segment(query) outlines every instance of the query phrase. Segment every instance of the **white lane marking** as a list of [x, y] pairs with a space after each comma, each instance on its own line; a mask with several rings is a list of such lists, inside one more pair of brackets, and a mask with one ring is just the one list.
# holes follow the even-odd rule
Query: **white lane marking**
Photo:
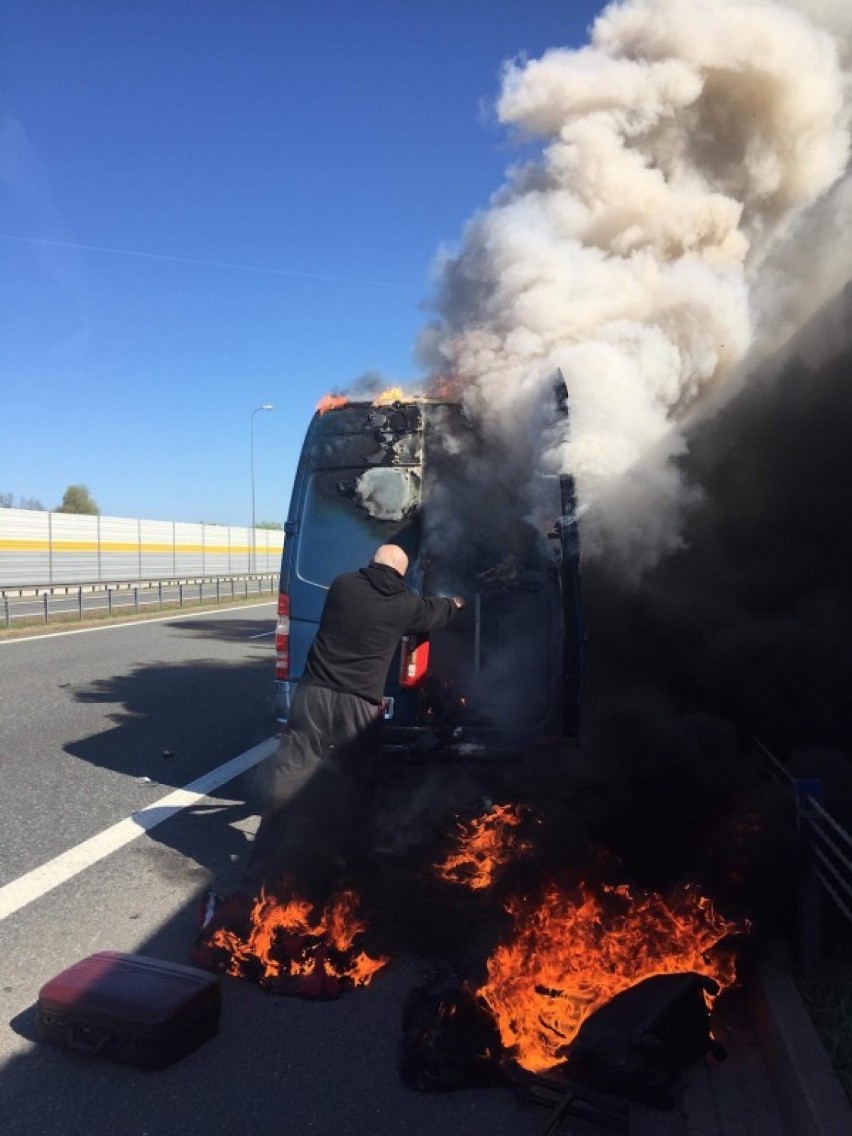
[[247, 637], [251, 640], [257, 639], [274, 635], [274, 629], [261, 633], [253, 634]]
[[[207, 612], [202, 609], [191, 612], [137, 620], [132, 619], [121, 622], [90, 628], [81, 628], [65, 631], [5, 639], [0, 639], [0, 646], [17, 643], [51, 639], [57, 637], [109, 630], [132, 626], [138, 626], [160, 622], [193, 617]], [[228, 612], [253, 609], [259, 606], [267, 606], [278, 602], [273, 599], [258, 603], [246, 604], [225, 608], [216, 607], [209, 610], [218, 614]]]
[[22, 908], [176, 814], [274, 753], [278, 745], [278, 738], [272, 737], [200, 777], [183, 788], [178, 789], [15, 880], [0, 888], [0, 921]]

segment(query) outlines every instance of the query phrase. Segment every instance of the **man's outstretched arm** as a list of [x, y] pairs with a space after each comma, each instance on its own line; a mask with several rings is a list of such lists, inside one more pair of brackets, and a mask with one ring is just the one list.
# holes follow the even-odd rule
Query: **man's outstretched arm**
[[424, 597], [419, 600], [419, 606], [412, 618], [407, 629], [406, 633], [423, 633], [446, 626], [457, 612], [464, 606], [465, 601], [459, 596], [452, 597]]

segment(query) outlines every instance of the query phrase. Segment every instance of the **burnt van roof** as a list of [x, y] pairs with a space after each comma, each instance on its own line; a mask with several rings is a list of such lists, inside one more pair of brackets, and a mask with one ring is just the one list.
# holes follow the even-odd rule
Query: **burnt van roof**
[[319, 408], [314, 415], [308, 433], [308, 438], [341, 434], [372, 433], [377, 430], [395, 434], [420, 433], [426, 424], [449, 418], [461, 417], [461, 402], [444, 399], [420, 397], [381, 403], [365, 400], [352, 400], [325, 409]]
[[385, 400], [348, 398], [344, 396], [325, 396], [316, 407], [316, 413], [322, 415], [344, 411], [351, 408], [365, 409], [370, 408], [380, 409], [388, 407], [400, 407], [425, 404], [430, 405], [449, 405], [454, 406], [462, 404], [460, 398], [443, 397], [416, 394], [400, 399]]

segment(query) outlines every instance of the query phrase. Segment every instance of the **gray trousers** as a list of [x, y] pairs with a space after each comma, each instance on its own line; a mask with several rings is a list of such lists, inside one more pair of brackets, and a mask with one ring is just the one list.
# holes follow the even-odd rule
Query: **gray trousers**
[[262, 819], [243, 879], [243, 888], [256, 894], [262, 886], [274, 894], [276, 890], [315, 891], [327, 887], [344, 866], [356, 864], [367, 850], [371, 817], [371, 799], [381, 753], [382, 721], [380, 707], [356, 695], [341, 693], [303, 681], [296, 687], [287, 728], [271, 764], [268, 807]]

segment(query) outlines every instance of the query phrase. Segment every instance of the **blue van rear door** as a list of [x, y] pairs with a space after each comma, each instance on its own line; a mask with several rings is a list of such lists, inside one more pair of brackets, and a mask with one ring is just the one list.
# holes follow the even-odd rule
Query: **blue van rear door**
[[379, 544], [392, 542], [401, 544], [415, 563], [419, 554], [422, 469], [422, 414], [417, 405], [377, 407], [361, 404], [349, 404], [315, 419], [306, 441], [294, 520], [294, 532], [290, 540], [288, 580], [282, 585], [289, 587], [291, 610], [291, 678], [297, 682], [318, 625], [328, 588], [337, 575], [367, 565]]

